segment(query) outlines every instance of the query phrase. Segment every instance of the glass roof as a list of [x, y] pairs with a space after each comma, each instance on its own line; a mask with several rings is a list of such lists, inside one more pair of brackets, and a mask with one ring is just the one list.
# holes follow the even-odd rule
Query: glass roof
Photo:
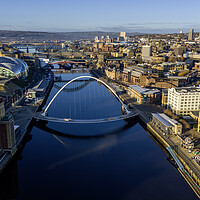
[[16, 75], [20, 75], [22, 73], [26, 72], [28, 68], [28, 65], [22, 60], [14, 58], [8, 57], [0, 57], [0, 68], [4, 68], [9, 70], [16, 74]]

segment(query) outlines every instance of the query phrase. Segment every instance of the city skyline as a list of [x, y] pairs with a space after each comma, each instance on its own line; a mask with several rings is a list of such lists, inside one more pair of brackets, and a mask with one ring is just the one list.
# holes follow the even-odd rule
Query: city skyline
[[[32, 4], [21, 1], [10, 3], [10, 9], [6, 9], [7, 2], [1, 7], [0, 22], [5, 24], [4, 28], [15, 29], [20, 31], [0, 30], [0, 167], [1, 199], [14, 199], [18, 200], [27, 199], [73, 199], [89, 200], [108, 199], [132, 199], [167, 200], [172, 199], [195, 200], [200, 199], [200, 37], [195, 7], [191, 12], [191, 1], [187, 8], [171, 1], [167, 5], [156, 0], [135, 2], [135, 14], [133, 10], [133, 3], [128, 1], [105, 2], [89, 4], [89, 0], [80, 3], [78, 1], [66, 3], [59, 0], [55, 3], [43, 1], [39, 4], [38, 0]], [[164, 34], [139, 33], [140, 32], [171, 32]], [[50, 32], [48, 31], [68, 31], [87, 31], [85, 32]]]
[[[11, 0], [9, 3], [5, 1], [1, 3], [0, 24], [0, 30], [29, 31], [67, 32], [78, 31], [93, 31], [116, 32], [124, 31], [129, 32], [152, 33], [173, 33], [181, 31], [186, 32], [192, 28], [198, 33], [200, 30], [200, 25], [198, 15], [198, 7], [200, 6], [200, 2], [196, 0], [193, 0], [189, 5], [187, 1], [174, 1], [170, 0], [166, 2], [155, 0], [150, 2], [145, 0], [139, 1], [141, 2], [127, 0], [122, 2], [118, 0], [116, 1], [111, 0], [109, 1], [94, 2], [90, 0], [83, 1], [77, 0], [72, 2], [70, 1], [59, 0], [55, 2], [45, 0], [41, 1], [37, 0], [32, 3], [24, 0], [16, 1]], [[190, 12], [189, 16], [186, 14]]]

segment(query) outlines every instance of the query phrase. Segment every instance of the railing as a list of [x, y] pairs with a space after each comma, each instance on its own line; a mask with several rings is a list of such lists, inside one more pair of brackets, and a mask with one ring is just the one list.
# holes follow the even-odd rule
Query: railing
[[167, 149], [175, 161], [179, 168], [183, 173], [187, 174], [187, 175], [195, 186], [196, 186], [199, 191], [200, 191], [200, 187], [199, 186], [196, 182], [187, 171], [187, 169], [186, 171], [183, 165], [173, 151], [171, 146], [169, 147], [167, 147]]
[[132, 113], [130, 114], [124, 115], [113, 117], [106, 118], [100, 119], [93, 119], [89, 120], [91, 119], [86, 120], [76, 119], [66, 118], [62, 118], [48, 117], [44, 115], [35, 115], [34, 118], [39, 120], [48, 121], [56, 122], [69, 123], [77, 123], [81, 124], [86, 123], [84, 124], [101, 123], [110, 122], [122, 120], [134, 117], [138, 115], [137, 113]]
[[177, 164], [179, 168], [183, 171], [184, 169], [184, 167], [180, 161], [175, 154], [172, 149], [172, 147], [167, 147], [167, 149]]

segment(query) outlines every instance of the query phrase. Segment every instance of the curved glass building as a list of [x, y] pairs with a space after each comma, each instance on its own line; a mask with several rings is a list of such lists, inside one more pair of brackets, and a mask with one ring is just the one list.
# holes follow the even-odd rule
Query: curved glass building
[[10, 57], [0, 57], [0, 77], [11, 78], [15, 78], [15, 77], [20, 79], [21, 78], [26, 78], [28, 73], [28, 65], [22, 60]]

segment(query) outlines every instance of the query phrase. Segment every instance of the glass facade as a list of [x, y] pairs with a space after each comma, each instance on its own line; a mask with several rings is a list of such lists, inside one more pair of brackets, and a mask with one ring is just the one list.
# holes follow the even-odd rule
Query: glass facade
[[28, 72], [28, 65], [23, 61], [19, 59], [8, 57], [0, 57], [0, 75], [1, 77], [12, 78], [16, 77], [19, 78], [25, 78], [27, 76]]
[[13, 72], [5, 68], [1, 67], [0, 68], [0, 76], [6, 77], [9, 78], [16, 77], [16, 74]]

